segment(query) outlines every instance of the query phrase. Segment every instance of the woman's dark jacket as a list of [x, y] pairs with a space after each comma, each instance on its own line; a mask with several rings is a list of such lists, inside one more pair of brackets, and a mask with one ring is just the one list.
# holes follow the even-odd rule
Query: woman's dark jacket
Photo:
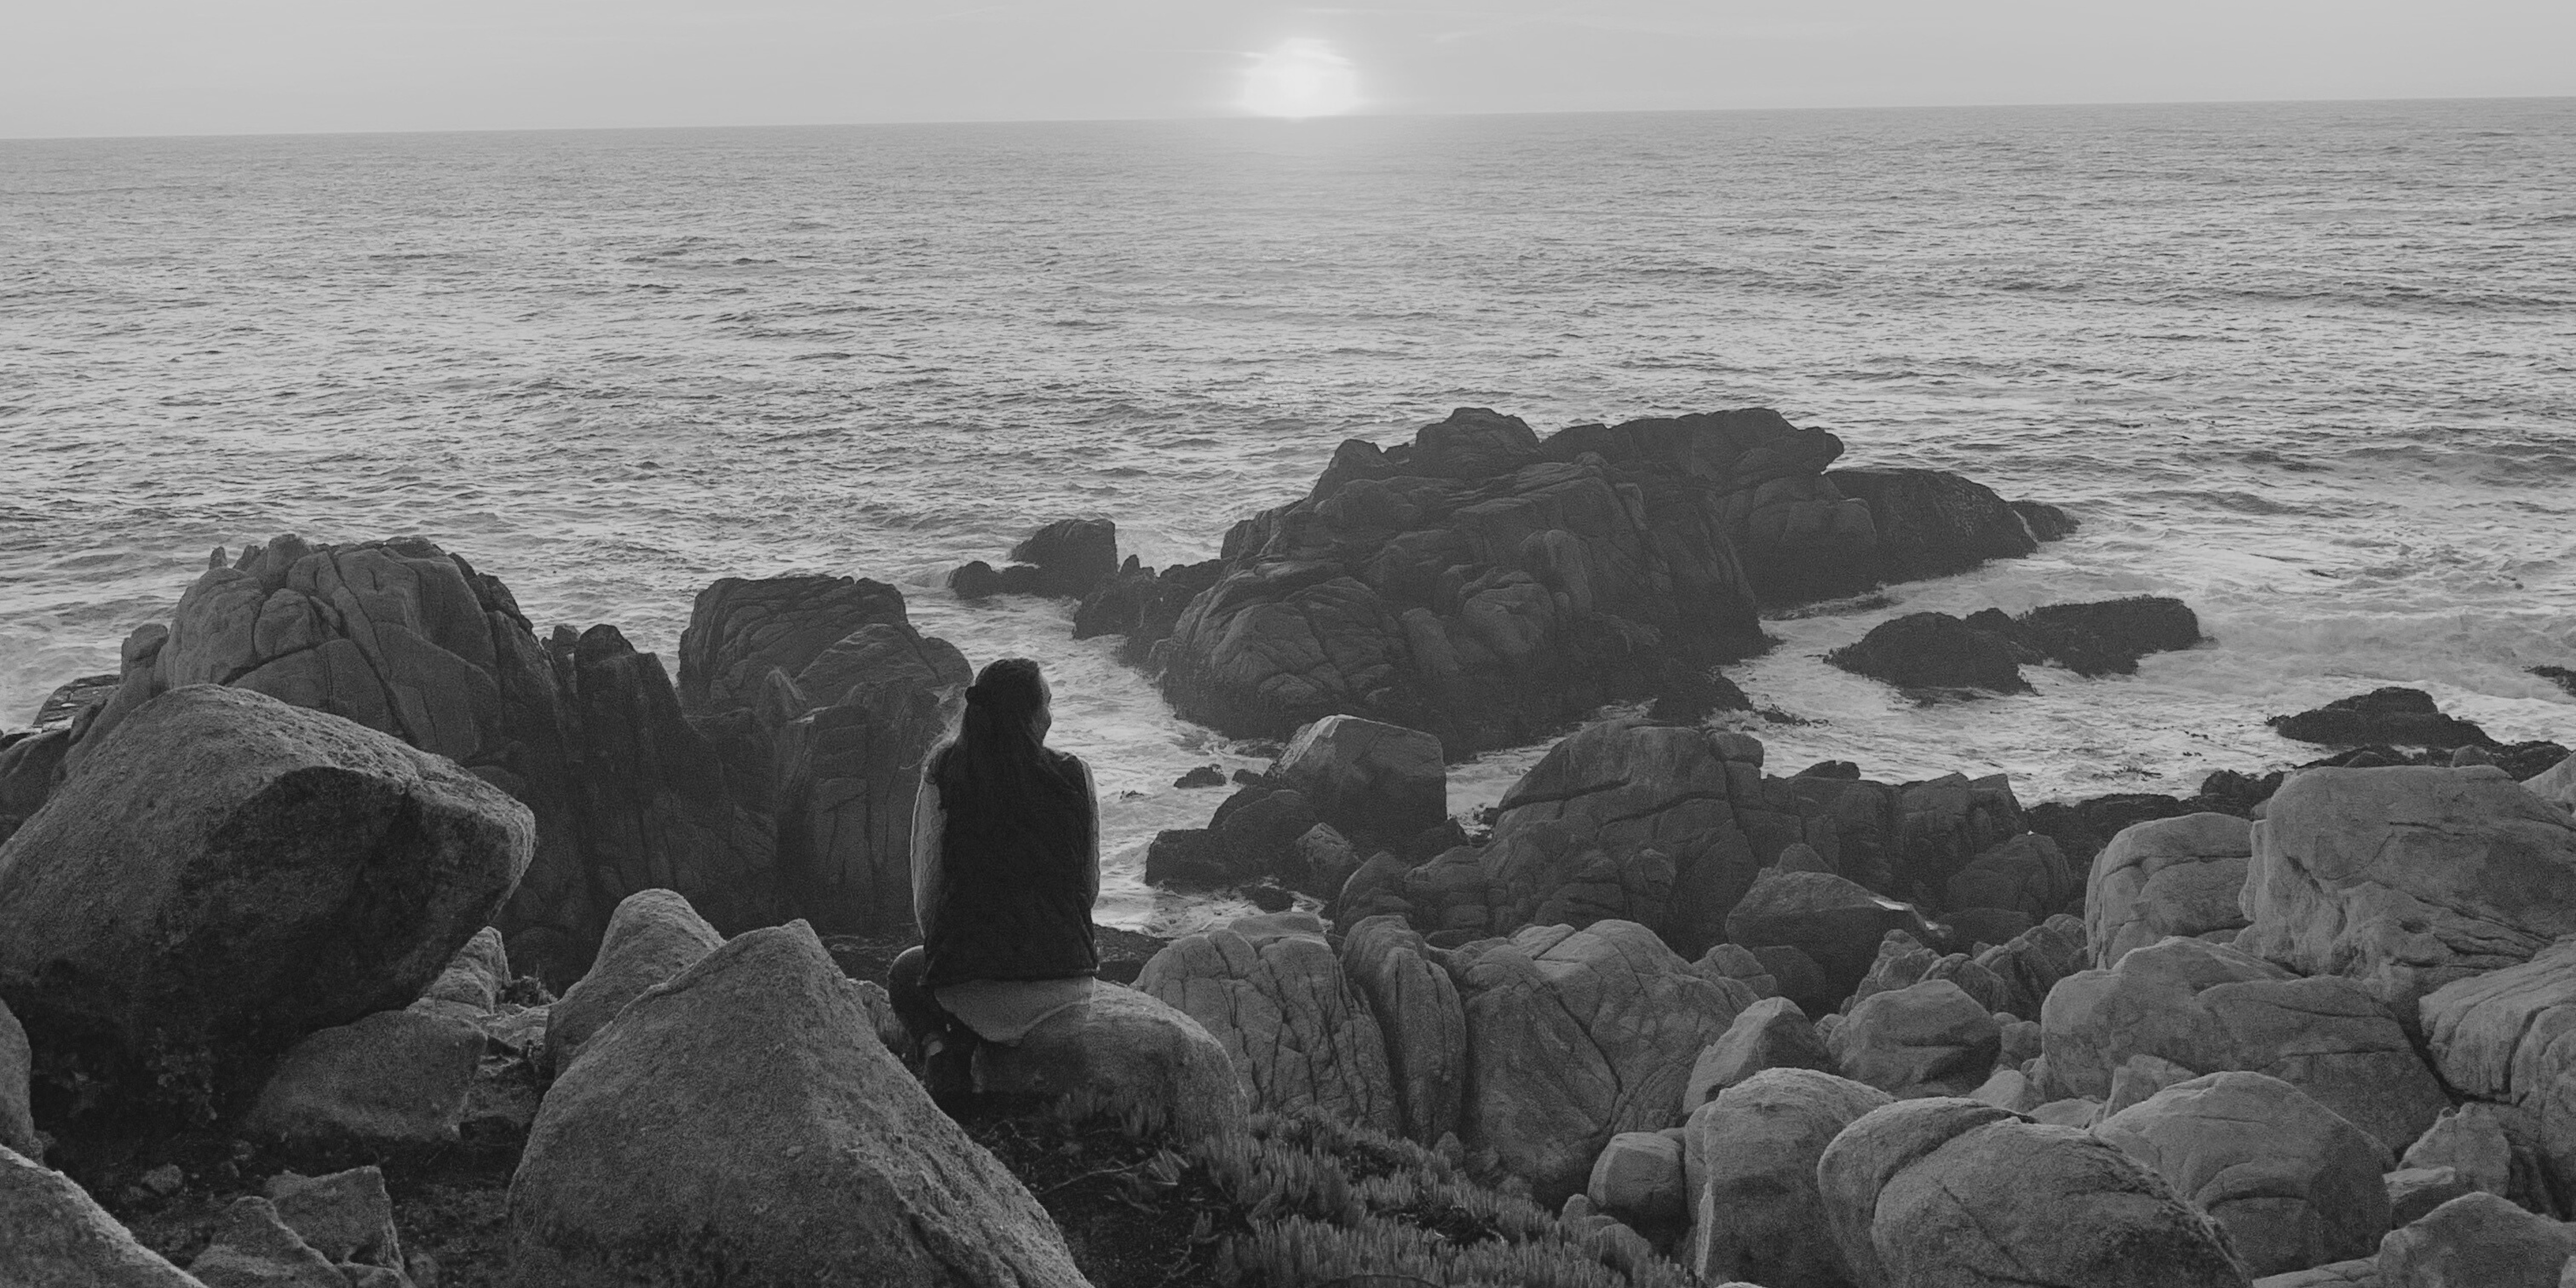
[[934, 989], [971, 980], [1042, 980], [1095, 975], [1099, 966], [1090, 911], [1098, 889], [1097, 809], [1087, 768], [1072, 755], [1043, 748], [1045, 780], [996, 802], [961, 799], [960, 776], [941, 773], [943, 755], [926, 764], [916, 829], [937, 821], [935, 849], [916, 835], [913, 861], [934, 865], [923, 922], [927, 967], [923, 985]]

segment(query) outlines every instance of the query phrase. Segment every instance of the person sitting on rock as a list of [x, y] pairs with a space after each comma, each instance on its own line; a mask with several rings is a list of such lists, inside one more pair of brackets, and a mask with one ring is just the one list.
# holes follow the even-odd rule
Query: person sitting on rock
[[890, 968], [889, 991], [895, 1010], [924, 1053], [924, 1077], [934, 1101], [953, 1110], [972, 1093], [972, 1053], [979, 1040], [1012, 1045], [1045, 1019], [1090, 997], [1099, 966], [1090, 911], [1101, 886], [1097, 797], [1090, 770], [1078, 757], [1043, 745], [1051, 723], [1049, 688], [1033, 660], [1009, 657], [987, 665], [969, 688], [959, 730], [926, 758], [913, 821], [912, 876], [916, 916], [925, 942], [902, 953]]

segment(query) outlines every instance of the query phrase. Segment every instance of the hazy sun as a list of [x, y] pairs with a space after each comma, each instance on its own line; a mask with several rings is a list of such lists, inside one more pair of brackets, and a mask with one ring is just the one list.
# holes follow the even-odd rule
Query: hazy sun
[[1321, 39], [1291, 38], [1264, 53], [1254, 55], [1252, 64], [1245, 72], [1239, 104], [1247, 112], [1270, 117], [1301, 118], [1342, 114], [1361, 103], [1356, 67]]

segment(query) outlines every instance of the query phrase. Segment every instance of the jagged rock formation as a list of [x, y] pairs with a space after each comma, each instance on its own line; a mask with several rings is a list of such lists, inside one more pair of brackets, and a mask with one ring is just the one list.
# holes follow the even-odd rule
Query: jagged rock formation
[[2402, 687], [2387, 687], [2337, 700], [2319, 708], [2266, 721], [2285, 738], [2325, 745], [2353, 747], [2389, 744], [2449, 749], [2466, 746], [2489, 747], [2498, 745], [2475, 724], [2442, 714], [2428, 692]]
[[2032, 688], [2019, 672], [2020, 652], [2010, 640], [1945, 613], [1923, 612], [1899, 616], [1875, 626], [1857, 642], [1827, 654], [1825, 660], [1836, 667], [1907, 689], [1938, 690], [1981, 690], [1994, 693], [2022, 693]]
[[559, 627], [541, 640], [500, 581], [421, 538], [317, 547], [288, 534], [212, 564], [182, 598], [170, 625], [140, 628], [126, 643], [114, 692], [60, 728], [0, 748], [0, 834], [28, 816], [127, 719], [164, 691], [199, 682], [239, 687], [346, 718], [452, 760], [525, 803], [536, 819], [535, 853], [499, 923], [516, 958], [561, 985], [582, 973], [617, 901], [641, 888], [672, 888], [729, 932], [804, 915], [829, 931], [877, 931], [909, 924], [909, 830], [914, 776], [970, 673], [961, 653], [912, 629], [895, 587], [846, 577], [723, 578], [700, 595], [681, 645], [678, 684], [655, 656], [636, 652], [613, 626]]
[[1366, 1001], [1381, 1030], [1404, 1135], [1421, 1143], [1434, 1144], [1458, 1127], [1466, 1075], [1465, 1014], [1444, 954], [1395, 916], [1366, 917], [1347, 929], [1340, 952], [1345, 973]]
[[0, 850], [0, 991], [42, 1049], [104, 1061], [109, 1069], [144, 1060], [176, 1078], [196, 1076], [273, 1055], [314, 1030], [409, 1004], [501, 905], [528, 864], [535, 834], [528, 811], [487, 782], [381, 734], [241, 688], [194, 683], [136, 707], [83, 744], [79, 768]]
[[1519, 419], [1463, 408], [1395, 448], [1347, 441], [1307, 497], [1242, 522], [1226, 537], [1221, 580], [1194, 593], [1160, 642], [1150, 638], [1176, 588], [1139, 571], [1120, 573], [1077, 620], [1089, 634], [1124, 628], [1180, 713], [1234, 734], [1279, 737], [1328, 714], [1354, 714], [1432, 733], [1451, 756], [1534, 740], [1606, 701], [1688, 687], [1692, 673], [1763, 648], [1754, 604], [1850, 593], [1891, 577], [1938, 575], [2036, 548], [2024, 519], [1982, 486], [1932, 470], [1822, 471], [1842, 450], [1839, 440], [1758, 409], [1575, 427], [1542, 439]]
[[1281, 1110], [1313, 1106], [1344, 1119], [1392, 1134], [1401, 1130], [1402, 1115], [1389, 1068], [1384, 1038], [1365, 1000], [1354, 990], [1312, 914], [1282, 913], [1241, 919], [1173, 942], [1149, 962], [1137, 982], [1138, 989], [1191, 1016], [1215, 1036], [1232, 1060], [1249, 1101], [1255, 1108]]

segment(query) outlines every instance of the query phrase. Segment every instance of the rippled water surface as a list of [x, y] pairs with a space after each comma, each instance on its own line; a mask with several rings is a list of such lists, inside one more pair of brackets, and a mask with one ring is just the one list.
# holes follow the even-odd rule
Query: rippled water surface
[[[2304, 759], [2259, 720], [2382, 682], [2421, 684], [2501, 737], [2576, 739], [2576, 699], [2523, 672], [2576, 654], [2576, 100], [0, 142], [0, 717], [21, 720], [55, 683], [112, 666], [122, 633], [166, 614], [209, 550], [292, 530], [321, 541], [424, 532], [507, 580], [539, 625], [609, 621], [668, 656], [696, 589], [716, 577], [815, 568], [903, 582], [921, 623], [981, 660], [1024, 651], [1058, 674], [1059, 740], [1094, 759], [1126, 857], [1111, 884], [1118, 920], [1166, 925], [1198, 914], [1135, 883], [1132, 852], [1155, 828], [1198, 822], [1217, 795], [1168, 787], [1191, 763], [1258, 763], [1177, 720], [1102, 641], [1070, 642], [1062, 604], [952, 601], [937, 575], [1057, 516], [1103, 513], [1150, 564], [1209, 556], [1232, 519], [1300, 493], [1344, 436], [1397, 440], [1456, 405], [1494, 406], [1539, 427], [1762, 403], [1844, 436], [1850, 462], [1937, 465], [2076, 512], [2084, 531], [2034, 557], [1770, 625], [1781, 647], [1733, 672], [1759, 702], [1810, 723], [1758, 725], [1778, 763], [1849, 757], [1877, 777], [2010, 771], [2025, 798], [2190, 786], [2208, 771]], [[2036, 667], [2037, 694], [1925, 709], [1816, 659], [1896, 611], [2032, 605], [2143, 591], [2185, 597], [2216, 642], [2107, 681]], [[1463, 768], [1453, 803], [1490, 801], [1537, 749]]]

